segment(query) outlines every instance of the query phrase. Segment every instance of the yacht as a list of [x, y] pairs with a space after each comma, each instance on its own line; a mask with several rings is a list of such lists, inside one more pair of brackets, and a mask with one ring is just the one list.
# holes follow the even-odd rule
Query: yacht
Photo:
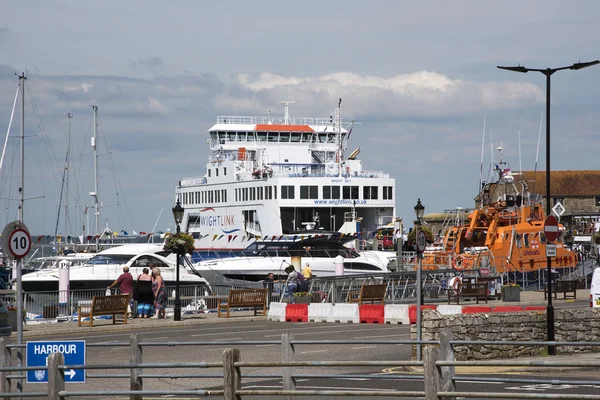
[[[69, 268], [69, 286], [71, 290], [88, 289], [104, 289], [115, 281], [123, 271], [123, 267], [128, 266], [135, 280], [142, 272], [143, 268], [148, 267], [152, 264], [159, 268], [166, 285], [171, 286], [175, 285], [176, 279], [176, 255], [163, 251], [162, 245], [150, 244], [128, 244], [107, 249], [96, 254], [85, 263], [79, 266], [73, 266]], [[59, 268], [29, 273], [22, 277], [23, 290], [27, 292], [42, 291], [57, 291], [59, 287]], [[179, 268], [179, 281], [181, 286], [208, 286], [205, 279], [192, 271], [184, 267], [184, 262]]]
[[285, 279], [285, 268], [295, 262], [296, 268], [300, 272], [299, 264], [303, 265], [309, 263], [314, 277], [326, 277], [336, 275], [335, 257], [339, 256], [343, 257], [344, 275], [361, 274], [377, 274], [390, 272], [388, 267], [394, 258], [393, 253], [380, 251], [364, 251], [359, 253], [353, 247], [349, 248], [343, 245], [353, 242], [357, 236], [334, 232], [320, 234], [296, 235], [284, 236], [280, 238], [264, 240], [256, 240], [243, 251], [239, 256], [235, 257], [207, 260], [195, 263], [194, 268], [213, 285], [231, 280], [258, 281], [266, 279], [269, 273], [273, 273], [276, 279]]
[[181, 179], [176, 186], [176, 198], [185, 209], [181, 230], [195, 237], [196, 260], [240, 253], [256, 240], [268, 237], [286, 235], [304, 228], [309, 224], [315, 224], [315, 228], [352, 234], [362, 239], [378, 227], [395, 219], [395, 180], [384, 172], [365, 169], [359, 157], [360, 147], [345, 155], [355, 122], [344, 123], [341, 117], [341, 99], [332, 116], [325, 118], [291, 117], [289, 113], [289, 102], [285, 102], [284, 116], [280, 117], [269, 115], [260, 117], [244, 116], [218, 116], [215, 124], [208, 131], [207, 142], [212, 152], [203, 175]]

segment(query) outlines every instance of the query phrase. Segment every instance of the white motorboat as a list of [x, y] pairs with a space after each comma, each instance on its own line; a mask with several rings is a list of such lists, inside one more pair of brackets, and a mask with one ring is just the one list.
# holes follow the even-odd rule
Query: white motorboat
[[312, 272], [315, 277], [326, 277], [336, 275], [335, 257], [339, 256], [343, 257], [344, 275], [365, 274], [377, 274], [390, 272], [388, 267], [394, 257], [390, 252], [376, 251], [364, 251], [359, 253], [352, 248], [345, 247], [344, 243], [351, 242], [357, 238], [352, 235], [346, 235], [336, 232], [312, 235], [308, 238], [300, 239], [299, 235], [285, 236], [277, 240], [259, 240], [254, 242], [244, 250], [240, 256], [202, 261], [194, 264], [194, 268], [212, 284], [219, 284], [230, 279], [253, 281], [260, 281], [265, 279], [269, 273], [274, 273], [276, 279], [285, 279], [285, 268], [296, 260], [302, 264], [309, 263]]
[[[185, 209], [181, 230], [194, 236], [197, 253], [193, 259], [207, 258], [240, 253], [251, 243], [262, 238], [284, 235], [300, 230], [307, 223], [315, 223], [315, 230], [319, 228], [347, 233], [362, 233], [363, 240], [379, 226], [395, 220], [395, 180], [384, 172], [365, 169], [359, 157], [360, 147], [345, 155], [354, 123], [346, 124], [341, 121], [341, 98], [334, 115], [327, 118], [290, 117], [287, 102], [284, 117], [218, 116], [215, 125], [208, 130], [207, 141], [212, 152], [203, 175], [181, 179], [176, 188], [176, 196]], [[352, 215], [353, 224], [347, 224], [346, 215]]]
[[[175, 285], [177, 268], [176, 263], [176, 256], [162, 250], [162, 245], [150, 244], [130, 244], [107, 249], [98, 253], [82, 265], [69, 268], [70, 290], [87, 289], [104, 289], [116, 280], [122, 272], [124, 266], [128, 266], [135, 280], [142, 272], [143, 268], [148, 267], [152, 264], [159, 268], [166, 285], [171, 286]], [[59, 267], [48, 270], [33, 272], [23, 276], [23, 290], [27, 292], [40, 291], [57, 291], [59, 286]], [[179, 269], [179, 281], [181, 286], [202, 285], [207, 285], [207, 280], [185, 268], [183, 262]]]

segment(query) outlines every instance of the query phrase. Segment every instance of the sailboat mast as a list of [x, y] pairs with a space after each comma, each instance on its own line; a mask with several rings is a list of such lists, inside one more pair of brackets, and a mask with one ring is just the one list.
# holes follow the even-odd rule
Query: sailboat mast
[[66, 170], [66, 186], [65, 209], [65, 232], [64, 230], [65, 235], [68, 235], [69, 229], [69, 216], [68, 212], [69, 184], [69, 171], [70, 153], [71, 131], [72, 114], [67, 112], [68, 124], [68, 135], [67, 148], [65, 168]]
[[92, 195], [94, 198], [95, 220], [95, 227], [96, 235], [95, 233], [96, 243], [96, 253], [99, 249], [99, 215], [98, 192], [98, 165], [97, 142], [97, 124], [98, 126], [97, 118], [98, 106], [92, 106], [93, 110], [93, 133], [92, 144], [94, 155], [94, 191]]
[[[20, 81], [21, 89], [21, 130], [20, 151], [21, 155], [20, 166], [20, 178], [19, 197], [18, 218], [17, 216], [18, 221], [23, 222], [24, 220], [24, 162], [25, 150], [24, 141], [25, 135], [24, 131], [25, 115], [25, 82], [26, 78], [23, 72], [19, 77]], [[17, 269], [20, 271], [20, 268]]]

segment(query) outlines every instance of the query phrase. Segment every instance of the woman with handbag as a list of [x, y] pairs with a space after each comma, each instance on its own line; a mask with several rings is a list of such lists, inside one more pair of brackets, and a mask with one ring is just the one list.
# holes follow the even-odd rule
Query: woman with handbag
[[142, 272], [138, 277], [134, 293], [134, 298], [137, 302], [137, 310], [139, 318], [150, 318], [154, 301], [154, 292], [152, 287], [153, 281], [152, 277], [149, 273], [149, 268], [144, 268]]

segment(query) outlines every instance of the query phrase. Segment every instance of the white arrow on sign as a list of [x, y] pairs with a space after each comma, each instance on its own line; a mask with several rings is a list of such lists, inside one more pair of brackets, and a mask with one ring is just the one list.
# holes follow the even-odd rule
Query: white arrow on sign
[[70, 377], [68, 378], [71, 379], [71, 381], [76, 374], [76, 371], [72, 369], [71, 369], [67, 371], [65, 371], [65, 375]]

